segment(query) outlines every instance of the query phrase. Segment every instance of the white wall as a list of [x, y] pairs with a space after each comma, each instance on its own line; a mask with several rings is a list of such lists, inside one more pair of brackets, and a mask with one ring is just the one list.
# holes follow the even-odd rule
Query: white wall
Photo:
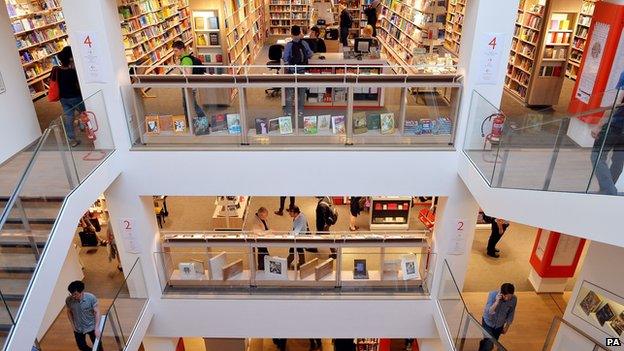
[[[61, 311], [65, 305], [65, 301], [68, 295], [67, 287], [71, 281], [82, 280], [84, 277], [77, 250], [73, 247], [70, 247], [65, 261], [63, 265], [55, 286], [42, 323], [37, 338], [41, 340]], [[62, 316], [59, 318], [63, 318], [66, 316]]]
[[0, 51], [2, 55], [0, 59], [0, 75], [5, 87], [6, 91], [0, 94], [0, 105], [3, 109], [0, 113], [0, 163], [5, 161], [38, 137], [41, 133], [37, 118], [20, 61], [15, 39], [11, 29], [8, 13], [4, 4], [0, 8]]

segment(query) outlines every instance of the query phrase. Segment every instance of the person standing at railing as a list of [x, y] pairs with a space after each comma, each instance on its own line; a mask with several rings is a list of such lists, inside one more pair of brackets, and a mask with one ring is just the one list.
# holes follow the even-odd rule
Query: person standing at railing
[[59, 88], [59, 100], [63, 110], [65, 131], [71, 148], [79, 145], [80, 141], [76, 139], [74, 124], [75, 112], [79, 114], [85, 111], [83, 100], [76, 70], [74, 64], [74, 60], [70, 46], [65, 46], [57, 56], [62, 66], [54, 68], [51, 74], [57, 83]]
[[[183, 68], [183, 73], [188, 75], [193, 74], [203, 74], [206, 72], [206, 68], [202, 65], [201, 61], [186, 51], [185, 44], [181, 41], [178, 40], [173, 42], [172, 46], [175, 58], [179, 61], [179, 66], [188, 66]], [[197, 102], [197, 89], [191, 89], [191, 97], [193, 106], [197, 117], [206, 117], [205, 113], [201, 107]], [[187, 105], [186, 96], [183, 89], [183, 105], [185, 116], [187, 113]]]
[[[252, 230], [254, 234], [259, 235], [266, 234], [270, 232], [268, 221], [268, 217], [269, 213], [265, 207], [260, 207], [255, 214], [253, 218]], [[257, 247], [257, 270], [264, 270], [264, 257], [270, 254], [267, 247]], [[254, 255], [256, 250], [254, 248]]]
[[[70, 296], [67, 297], [65, 303], [67, 308], [67, 312], [69, 320], [74, 332], [74, 336], [78, 347], [80, 351], [91, 351], [92, 347], [88, 346], [86, 342], [86, 334], [90, 337], [92, 344], [94, 343], [96, 338], [100, 336], [100, 322], [101, 316], [99, 308], [98, 300], [92, 293], [84, 292], [85, 286], [82, 281], [74, 281], [69, 284], [68, 289]], [[100, 343], [97, 351], [103, 351], [102, 343]]]
[[[491, 337], [498, 340], [501, 334], [507, 333], [513, 321], [518, 298], [514, 294], [515, 288], [513, 284], [509, 283], [504, 283], [498, 291], [491, 291], [488, 295], [487, 303], [484, 309], [482, 321], [483, 327]], [[487, 336], [480, 341], [479, 351], [489, 351], [493, 349], [494, 345], [493, 341]]]
[[[291, 27], [291, 36], [292, 40], [286, 44], [282, 57], [284, 64], [289, 65], [285, 69], [285, 74], [304, 74], [306, 70], [306, 65], [308, 65], [308, 60], [314, 55], [308, 44], [303, 40], [303, 34], [300, 27], [296, 25]], [[295, 97], [294, 88], [285, 88], [285, 112], [296, 118], [294, 110], [294, 103]], [[305, 88], [300, 87], [296, 89], [298, 95], [297, 99], [298, 115], [303, 115], [304, 104], [305, 100]]]
[[[622, 172], [624, 165], [624, 107], [620, 107], [615, 109], [609, 123], [609, 114], [607, 113], [591, 131], [591, 135], [595, 140], [591, 155], [592, 164], [595, 168], [595, 177], [598, 181], [600, 194], [611, 195], [618, 195], [618, 190], [615, 186]], [[607, 166], [607, 157], [611, 152], [611, 166]]]
[[[291, 233], [296, 237], [300, 235], [306, 235], [310, 233], [308, 222], [305, 216], [300, 210], [298, 206], [292, 206], [288, 211], [290, 216], [293, 220], [293, 224]], [[297, 247], [296, 250], [298, 254], [298, 258], [297, 267], [301, 266], [305, 261], [304, 249], [301, 247]], [[287, 261], [289, 267], [294, 260], [294, 248], [289, 248], [289, 253]]]

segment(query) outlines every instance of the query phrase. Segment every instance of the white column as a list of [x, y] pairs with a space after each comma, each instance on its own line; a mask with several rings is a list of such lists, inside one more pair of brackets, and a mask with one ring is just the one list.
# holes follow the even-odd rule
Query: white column
[[145, 337], [143, 340], [143, 344], [145, 351], [175, 351], [178, 343], [179, 338], [171, 338], [149, 337]]
[[[121, 87], [127, 87], [129, 80], [128, 68], [124, 53], [121, 32], [120, 21], [118, 15], [116, 1], [104, 0], [62, 0], [62, 6], [68, 33], [69, 42], [71, 46], [83, 96], [87, 101], [86, 108], [95, 112], [101, 129], [97, 134], [96, 147], [109, 148], [114, 144], [117, 149], [128, 149], [130, 144], [124, 108], [129, 111], [133, 110], [129, 106], [130, 99], [122, 95]], [[90, 45], [97, 58], [87, 57], [85, 51]], [[88, 97], [100, 90], [102, 91], [101, 96]], [[85, 40], [88, 34], [90, 40]]]
[[0, 163], [5, 161], [38, 137], [41, 133], [38, 121], [16, 46], [16, 40], [12, 32], [8, 12], [3, 2], [0, 7], [0, 51], [2, 55], [0, 62], [0, 106], [3, 106], [0, 115]]
[[[481, 122], [487, 115], [480, 115], [467, 123], [474, 89], [497, 108], [502, 98], [504, 81], [517, 14], [519, 0], [469, 0], [466, 4], [459, 59], [459, 67], [464, 74], [464, 87], [460, 110], [460, 122], [458, 126], [458, 133], [457, 144], [459, 148], [463, 147], [465, 135], [473, 144], [472, 136], [478, 139], [480, 135], [479, 127]], [[495, 50], [499, 50], [498, 69], [492, 75], [487, 84], [479, 84], [486, 58], [484, 54], [494, 34], [496, 34]], [[468, 134], [463, 133], [467, 128]]]
[[456, 187], [449, 197], [440, 199], [436, 213], [436, 218], [434, 232], [434, 251], [437, 253], [435, 271], [434, 289], [432, 293], [436, 294], [439, 280], [444, 269], [444, 260], [447, 259], [448, 263], [460, 290], [462, 289], [470, 257], [471, 246], [473, 241], [479, 207], [476, 201], [472, 196], [464, 184], [458, 179]]
[[[152, 196], [140, 197], [133, 192], [121, 176], [109, 188], [105, 193], [110, 220], [115, 238], [120, 254], [121, 262], [126, 276], [138, 257], [140, 261], [141, 274], [133, 274], [134, 279], [129, 280], [129, 288], [133, 296], [143, 297], [147, 294], [150, 298], [160, 299], [162, 290], [156, 269], [154, 252], [158, 252], [159, 233], [153, 208]], [[136, 238], [134, 250], [125, 235], [127, 225], [126, 220], [131, 224], [131, 232]], [[138, 278], [144, 277], [144, 281]]]

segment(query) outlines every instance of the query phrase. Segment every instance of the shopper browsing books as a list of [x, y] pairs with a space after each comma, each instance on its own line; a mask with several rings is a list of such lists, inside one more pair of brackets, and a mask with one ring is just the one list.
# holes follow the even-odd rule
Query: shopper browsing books
[[353, 23], [352, 15], [348, 12], [346, 4], [340, 3], [339, 7], [340, 11], [340, 17], [339, 30], [340, 42], [343, 47], [348, 47], [348, 41], [349, 31]]
[[[254, 234], [261, 235], [270, 232], [268, 221], [269, 211], [264, 207], [260, 207], [257, 211], [252, 220], [253, 221], [252, 228]], [[267, 247], [258, 247], [257, 262], [257, 270], [264, 270], [264, 257], [269, 254]], [[255, 249], [254, 252], [255, 255]]]
[[76, 112], [79, 114], [85, 111], [83, 100], [76, 70], [74, 64], [74, 60], [70, 46], [65, 46], [57, 56], [62, 66], [55, 67], [51, 74], [52, 78], [57, 82], [59, 89], [59, 101], [63, 110], [63, 116], [66, 134], [71, 147], [75, 147], [81, 143], [76, 139], [74, 127], [74, 120]]
[[[201, 61], [186, 51], [185, 44], [181, 41], [178, 40], [173, 42], [172, 46], [175, 58], [179, 61], [179, 66], [186, 66], [182, 69], [184, 74], [201, 74], [205, 73], [205, 67], [197, 67], [202, 65]], [[201, 106], [197, 102], [197, 89], [191, 89], [191, 97], [193, 106], [197, 117], [207, 117]], [[187, 104], [185, 91], [183, 90], [182, 99], [183, 97], [183, 106], [185, 114], [187, 114]]]
[[[282, 58], [286, 66], [285, 71], [286, 74], [304, 74], [310, 57], [311, 58], [313, 53], [309, 46], [303, 39], [303, 35], [299, 26], [296, 25], [291, 27], [291, 34], [292, 40], [286, 44]], [[285, 113], [291, 116], [295, 116], [294, 105], [295, 93], [293, 88], [285, 88]], [[297, 88], [297, 100], [298, 114], [302, 116], [305, 99], [305, 88]]]
[[[487, 302], [483, 312], [482, 323], [483, 327], [494, 339], [498, 340], [501, 334], [506, 334], [513, 321], [518, 298], [514, 294], [515, 288], [513, 284], [509, 283], [503, 283], [499, 291], [491, 291], [488, 295]], [[486, 337], [480, 343], [479, 351], [488, 351], [492, 350], [494, 346], [492, 340]]]
[[[308, 222], [305, 216], [300, 210], [298, 206], [294, 206], [288, 210], [290, 215], [293, 220], [293, 224], [291, 233], [295, 236], [306, 235], [310, 233]], [[305, 262], [304, 249], [299, 246], [296, 250], [298, 254], [297, 268]], [[287, 259], [288, 265], [289, 267], [294, 259], [294, 249], [290, 247], [289, 251], [289, 255]]]

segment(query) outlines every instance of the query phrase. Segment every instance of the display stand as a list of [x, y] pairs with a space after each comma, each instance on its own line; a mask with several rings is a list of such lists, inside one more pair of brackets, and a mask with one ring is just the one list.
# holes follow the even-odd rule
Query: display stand
[[249, 196], [243, 196], [233, 197], [225, 196], [219, 196], [215, 201], [216, 207], [212, 217], [212, 222], [213, 226], [216, 230], [223, 229], [238, 229], [242, 230], [249, 202]]
[[22, 64], [32, 99], [35, 100], [47, 94], [48, 80], [53, 66], [60, 64], [57, 55], [63, 47], [68, 46], [64, 17], [58, 0], [6, 0], [6, 6]]
[[369, 222], [371, 230], [379, 230], [402, 229], [407, 230], [409, 227], [409, 221], [411, 209], [411, 197], [371, 197], [371, 203], [370, 220]]
[[309, 18], [310, 12], [309, 0], [296, 0], [292, 1], [278, 0], [269, 0], [269, 4], [270, 34], [278, 36], [286, 36], [290, 35], [290, 28], [294, 25], [300, 26], [303, 31], [306, 32], [309, 26], [310, 16]]
[[151, 66], [143, 69], [147, 72], [156, 71], [163, 74], [163, 65], [175, 64], [172, 49], [172, 42], [180, 40], [190, 47], [193, 41], [191, 30], [189, 5], [188, 0], [118, 0], [118, 8], [121, 24], [122, 37], [128, 64], [132, 65]]
[[465, 9], [465, 4], [467, 0], [449, 0], [448, 4], [444, 40], [444, 47], [457, 57], [459, 54]]
[[584, 51], [590, 26], [591, 26], [592, 16], [594, 12], [595, 4], [598, 0], [583, 0], [581, 10], [577, 21], [572, 44], [571, 53], [568, 60], [568, 65], [566, 71], [566, 77], [575, 80], [580, 66], [583, 52]]
[[573, 36], [573, 25], [577, 19], [578, 3], [572, 0], [550, 0], [546, 2], [531, 0], [523, 0], [520, 4], [511, 50], [505, 81], [505, 89], [510, 95], [526, 105], [548, 106], [557, 104], [563, 83]]

